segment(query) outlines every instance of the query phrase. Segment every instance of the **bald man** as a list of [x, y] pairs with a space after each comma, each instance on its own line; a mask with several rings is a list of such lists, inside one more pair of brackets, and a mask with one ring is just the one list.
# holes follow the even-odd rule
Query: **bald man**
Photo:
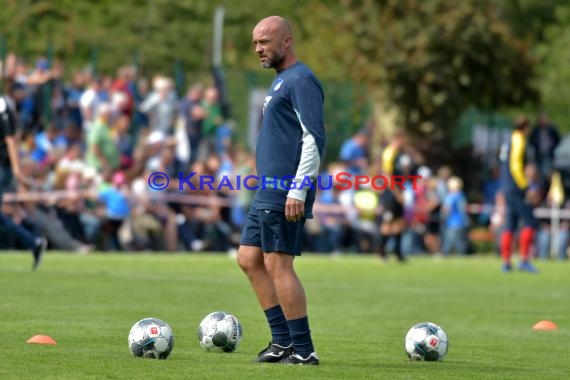
[[312, 218], [312, 208], [316, 194], [315, 183], [325, 145], [325, 131], [323, 121], [323, 108], [324, 96], [320, 83], [308, 67], [297, 60], [294, 51], [294, 41], [291, 26], [284, 18], [272, 16], [260, 21], [253, 30], [253, 43], [262, 68], [276, 70], [276, 76], [266, 95], [256, 151], [257, 174], [260, 179], [243, 231], [237, 258], [240, 266], [247, 276], [265, 314], [272, 333], [272, 340], [266, 348], [260, 352], [256, 361], [287, 364], [318, 365], [319, 361], [312, 342], [307, 314], [307, 302], [303, 287], [293, 268], [294, 257], [301, 254], [303, 226], [307, 218]]

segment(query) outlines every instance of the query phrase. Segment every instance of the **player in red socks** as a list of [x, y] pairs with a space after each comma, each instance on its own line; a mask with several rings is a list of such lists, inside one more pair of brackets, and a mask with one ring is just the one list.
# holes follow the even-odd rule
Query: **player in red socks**
[[530, 129], [530, 124], [527, 118], [518, 118], [515, 122], [515, 128], [508, 143], [501, 151], [501, 189], [506, 199], [506, 210], [505, 225], [502, 234], [500, 247], [503, 264], [502, 271], [507, 272], [512, 271], [511, 258], [513, 237], [520, 220], [523, 225], [519, 238], [519, 248], [521, 260], [518, 269], [528, 272], [538, 272], [530, 261], [530, 250], [538, 224], [537, 220], [533, 214], [533, 205], [527, 198], [526, 194], [529, 187], [529, 182], [525, 174], [527, 139]]

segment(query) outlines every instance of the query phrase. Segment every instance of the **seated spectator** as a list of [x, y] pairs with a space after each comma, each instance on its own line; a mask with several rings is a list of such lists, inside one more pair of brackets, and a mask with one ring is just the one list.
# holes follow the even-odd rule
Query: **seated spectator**
[[119, 230], [122, 226], [124, 222], [130, 215], [130, 206], [128, 198], [128, 189], [125, 176], [123, 172], [118, 172], [113, 175], [111, 186], [104, 186], [99, 192], [97, 197], [98, 201], [104, 204], [105, 210], [105, 221], [102, 228], [109, 235], [109, 240], [104, 248], [108, 250], [122, 251], [122, 245], [119, 236]]
[[161, 192], [153, 190], [148, 186], [147, 178], [152, 174], [152, 171], [144, 171], [141, 176], [134, 179], [131, 186], [131, 193], [134, 199], [132, 213], [132, 227], [134, 238], [134, 248], [137, 250], [149, 250], [158, 251], [165, 250], [166, 246], [165, 241], [165, 231], [168, 231], [167, 224], [169, 217], [169, 211], [164, 202], [158, 199]]
[[349, 172], [354, 175], [362, 174], [365, 172], [367, 164], [367, 151], [366, 146], [368, 135], [364, 130], [353, 136], [342, 144], [339, 159], [345, 163], [348, 167]]
[[227, 153], [231, 146], [232, 142], [233, 135], [233, 131], [234, 127], [232, 123], [228, 121], [222, 123], [218, 126], [216, 130], [215, 141], [215, 150], [218, 155], [223, 155]]
[[[338, 254], [342, 246], [342, 240], [350, 226], [344, 208], [340, 203], [339, 196], [340, 190], [333, 186], [329, 186], [329, 181], [335, 181], [325, 173], [321, 175], [321, 186], [328, 189], [318, 192], [318, 205], [321, 206], [317, 210], [317, 216], [314, 220], [315, 227], [312, 238], [306, 240], [311, 240], [312, 243], [310, 248], [316, 252], [324, 252]], [[334, 164], [329, 166], [329, 170], [335, 171]]]
[[53, 125], [49, 125], [45, 131], [37, 133], [34, 139], [34, 143], [35, 149], [32, 151], [31, 156], [32, 160], [43, 166], [50, 166], [56, 163], [57, 161], [64, 153], [68, 143], [66, 137]]

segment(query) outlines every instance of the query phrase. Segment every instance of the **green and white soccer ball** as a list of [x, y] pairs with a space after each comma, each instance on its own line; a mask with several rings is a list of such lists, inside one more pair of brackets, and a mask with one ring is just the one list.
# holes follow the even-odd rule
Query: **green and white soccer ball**
[[128, 340], [129, 349], [135, 357], [139, 357], [155, 359], [166, 359], [172, 351], [174, 346], [174, 335], [169, 325], [162, 320], [155, 318], [145, 318], [135, 323], [132, 327], [129, 333]]
[[406, 353], [411, 360], [440, 361], [444, 359], [448, 350], [448, 340], [447, 335], [441, 327], [431, 322], [422, 322], [410, 328], [405, 337], [404, 345]]
[[201, 322], [198, 329], [198, 338], [200, 345], [208, 351], [213, 351], [232, 352], [236, 350], [242, 339], [243, 333], [241, 324], [236, 317], [228, 313], [222, 311], [218, 311], [208, 314]]

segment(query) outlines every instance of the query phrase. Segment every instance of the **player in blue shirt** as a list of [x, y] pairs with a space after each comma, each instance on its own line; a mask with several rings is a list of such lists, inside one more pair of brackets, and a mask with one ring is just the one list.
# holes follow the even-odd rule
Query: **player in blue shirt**
[[[277, 362], [285, 364], [320, 364], [312, 342], [307, 314], [307, 303], [303, 287], [294, 270], [293, 263], [295, 256], [301, 255], [302, 233], [306, 218], [312, 218], [312, 207], [315, 199], [316, 189], [306, 182], [316, 181], [325, 144], [325, 132], [323, 120], [324, 95], [319, 82], [307, 66], [297, 60], [294, 51], [294, 43], [291, 26], [286, 20], [278, 16], [271, 16], [260, 21], [253, 30], [253, 43], [262, 68], [275, 69], [277, 74], [266, 96], [256, 151], [256, 161], [259, 186], [245, 223], [238, 253], [238, 263], [247, 276], [266, 315], [272, 334], [272, 340], [267, 348], [260, 352], [257, 362]], [[284, 179], [290, 179], [291, 186], [283, 186]]]

